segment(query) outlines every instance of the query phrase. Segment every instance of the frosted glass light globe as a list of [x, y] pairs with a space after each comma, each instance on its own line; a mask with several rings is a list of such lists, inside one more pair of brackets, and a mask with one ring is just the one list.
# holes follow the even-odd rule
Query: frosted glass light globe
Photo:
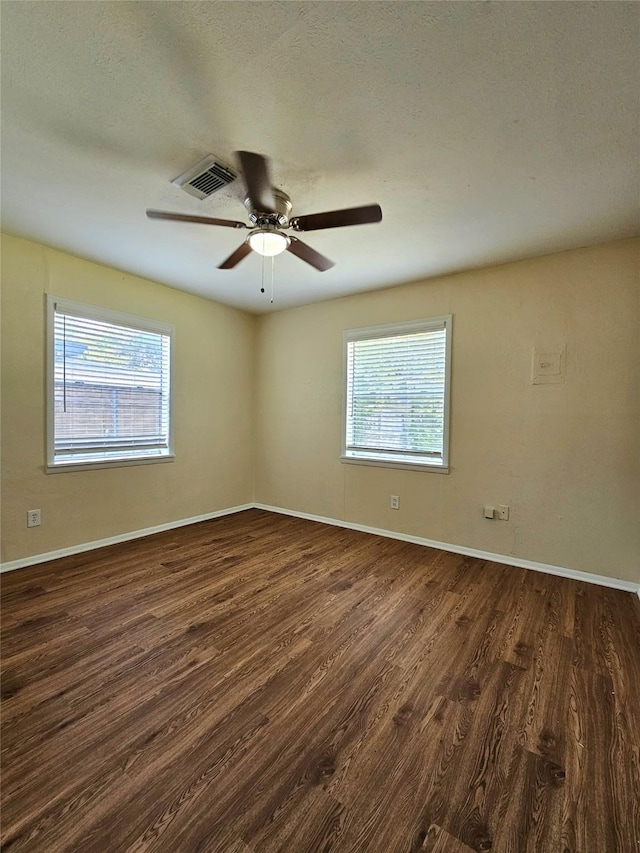
[[290, 242], [287, 236], [277, 231], [256, 231], [249, 235], [249, 244], [253, 250], [260, 254], [268, 257], [277, 255], [286, 250]]

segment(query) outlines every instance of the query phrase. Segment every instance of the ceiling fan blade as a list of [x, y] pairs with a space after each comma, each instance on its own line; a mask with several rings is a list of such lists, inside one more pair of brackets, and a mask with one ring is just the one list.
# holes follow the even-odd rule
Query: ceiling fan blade
[[287, 250], [302, 260], [313, 266], [320, 271], [325, 271], [335, 266], [335, 262], [329, 259], [295, 237], [291, 236], [289, 245]]
[[175, 221], [192, 222], [211, 225], [238, 228], [247, 228], [248, 226], [244, 223], [237, 221], [200, 216], [161, 211], [157, 210], [147, 210], [146, 214], [149, 218]]
[[218, 266], [218, 269], [230, 269], [234, 267], [252, 251], [248, 243], [249, 242], [244, 242], [224, 261]]
[[290, 225], [295, 231], [307, 231], [354, 225], [380, 222], [382, 218], [382, 211], [378, 204], [301, 216], [292, 218]]
[[268, 172], [268, 167], [266, 158], [259, 154], [246, 151], [238, 151], [237, 154], [243, 171], [248, 194], [255, 211], [262, 213], [275, 213], [275, 198]]

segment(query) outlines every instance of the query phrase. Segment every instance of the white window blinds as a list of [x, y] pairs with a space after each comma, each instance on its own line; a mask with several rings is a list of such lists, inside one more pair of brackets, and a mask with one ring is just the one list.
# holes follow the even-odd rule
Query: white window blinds
[[441, 466], [446, 464], [446, 437], [448, 410], [448, 318], [438, 318], [431, 321], [366, 330], [355, 330], [346, 333], [346, 394], [345, 457]]
[[170, 382], [171, 326], [62, 300], [53, 300], [50, 311], [53, 369], [50, 373], [50, 432], [49, 465], [70, 464], [151, 458], [170, 454]]

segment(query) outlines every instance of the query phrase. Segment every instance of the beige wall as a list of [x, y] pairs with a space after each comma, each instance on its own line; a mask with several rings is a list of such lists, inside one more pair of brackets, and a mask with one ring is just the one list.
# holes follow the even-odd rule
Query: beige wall
[[[23, 240], [4, 235], [2, 239], [2, 561], [10, 561], [251, 502], [253, 495], [253, 444], [254, 318], [242, 312]], [[170, 322], [175, 325], [175, 462], [46, 475], [43, 470], [45, 447], [45, 407], [44, 346], [46, 293]], [[26, 510], [42, 509], [42, 526], [31, 530], [26, 528]]]
[[[251, 502], [254, 498], [265, 504], [402, 532], [448, 543], [640, 582], [640, 506], [639, 297], [640, 241], [624, 241], [288, 310], [259, 318], [17, 238], [2, 237], [2, 561], [9, 561]], [[66, 297], [172, 322], [176, 325], [175, 462], [73, 473], [44, 474], [44, 293]], [[450, 475], [341, 464], [342, 330], [444, 314], [454, 314]], [[566, 375], [563, 385], [534, 385], [530, 383], [532, 348], [566, 350]], [[481, 509], [485, 503], [511, 505], [510, 522], [484, 521]], [[26, 510], [42, 508], [42, 527], [26, 529]], [[400, 495], [400, 511], [389, 510], [389, 494]]]
[[[564, 253], [294, 309], [258, 318], [256, 500], [266, 504], [411, 534], [448, 543], [633, 581], [640, 581], [640, 412], [638, 379], [640, 366], [639, 297], [640, 240], [631, 240]], [[450, 475], [341, 464], [342, 334], [344, 329], [453, 313]], [[566, 349], [566, 372], [564, 384], [531, 385], [532, 348], [547, 350]], [[483, 504], [510, 504], [511, 521], [485, 521]], [[400, 511], [389, 509], [389, 495], [400, 495]]]

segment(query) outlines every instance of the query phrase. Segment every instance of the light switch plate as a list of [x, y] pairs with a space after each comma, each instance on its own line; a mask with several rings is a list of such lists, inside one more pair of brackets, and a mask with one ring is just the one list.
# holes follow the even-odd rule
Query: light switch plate
[[532, 380], [532, 384], [551, 384], [564, 382], [564, 372], [565, 350], [547, 351], [533, 349]]

